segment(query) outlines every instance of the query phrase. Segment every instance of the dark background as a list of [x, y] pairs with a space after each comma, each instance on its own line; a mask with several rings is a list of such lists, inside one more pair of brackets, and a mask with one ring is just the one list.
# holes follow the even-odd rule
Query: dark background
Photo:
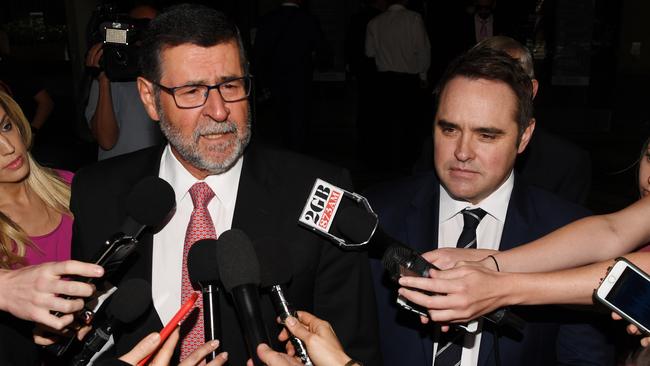
[[[541, 52], [536, 52], [536, 69], [542, 90], [536, 101], [536, 113], [547, 129], [572, 141], [590, 151], [593, 167], [592, 187], [587, 205], [596, 212], [608, 212], [621, 208], [637, 198], [636, 163], [642, 143], [650, 131], [648, 83], [650, 76], [650, 31], [647, 18], [650, 13], [650, 2], [635, 0], [548, 0], [543, 3], [541, 32], [530, 34], [537, 0], [499, 0], [496, 8], [518, 28], [516, 37]], [[72, 0], [21, 0], [3, 1], [0, 7], [0, 26], [9, 37], [11, 55], [20, 61], [25, 73], [40, 78], [56, 102], [54, 114], [39, 135], [35, 152], [41, 161], [47, 164], [74, 170], [96, 159], [96, 147], [90, 138], [82, 116], [81, 84], [86, 47], [86, 23], [100, 1]], [[378, 176], [358, 160], [356, 148], [356, 81], [346, 71], [344, 45], [349, 19], [359, 8], [360, 0], [309, 0], [306, 8], [319, 19], [334, 56], [332, 67], [314, 74], [314, 128], [310, 134], [311, 154], [349, 168], [359, 189], [379, 180]], [[259, 17], [281, 2], [272, 0], [227, 0], [201, 2], [226, 12], [235, 19], [249, 44]], [[469, 5], [461, 1], [418, 0], [410, 7], [422, 13], [430, 33], [434, 63], [442, 31], [452, 20], [447, 15]], [[269, 125], [264, 107], [259, 107], [255, 122], [256, 134], [272, 136], [273, 126]], [[160, 9], [175, 2], [160, 1], [155, 3]], [[112, 2], [126, 9], [130, 2]]]

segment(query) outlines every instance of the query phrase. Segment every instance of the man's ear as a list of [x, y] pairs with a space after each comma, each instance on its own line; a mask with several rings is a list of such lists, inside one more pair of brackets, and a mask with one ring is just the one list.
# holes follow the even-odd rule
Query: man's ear
[[159, 118], [156, 107], [154, 86], [151, 82], [146, 79], [142, 77], [137, 77], [137, 86], [141, 100], [144, 106], [147, 113], [152, 120], [159, 121]]
[[535, 127], [536, 122], [535, 118], [532, 118], [529, 124], [526, 128], [522, 134], [519, 144], [517, 153], [519, 154], [523, 152], [530, 141], [532, 137]]
[[536, 96], [538, 91], [539, 83], [537, 79], [533, 79], [531, 80], [533, 89], [532, 92], [532, 98], [534, 99]]

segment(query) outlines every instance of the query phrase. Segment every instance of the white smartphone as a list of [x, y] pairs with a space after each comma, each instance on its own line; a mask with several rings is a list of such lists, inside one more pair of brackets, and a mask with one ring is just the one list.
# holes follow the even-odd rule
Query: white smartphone
[[595, 294], [596, 299], [628, 321], [638, 327], [640, 331], [646, 334], [650, 334], [650, 276], [633, 264], [624, 258], [618, 258], [614, 265], [607, 274], [598, 288]]

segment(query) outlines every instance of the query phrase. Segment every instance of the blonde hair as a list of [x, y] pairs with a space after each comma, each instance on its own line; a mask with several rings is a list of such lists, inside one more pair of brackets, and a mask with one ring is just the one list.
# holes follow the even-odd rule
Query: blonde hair
[[[25, 182], [28, 188], [32, 191], [50, 207], [61, 214], [72, 216], [69, 206], [70, 196], [70, 186], [52, 169], [39, 165], [28, 152], [27, 154], [30, 170]], [[0, 268], [11, 268], [18, 264], [24, 263], [25, 250], [27, 246], [36, 247], [25, 231], [2, 212], [0, 212]], [[24, 144], [29, 152], [32, 142], [31, 126], [17, 103], [7, 94], [0, 91], [0, 106], [5, 112], [10, 121], [18, 128]]]

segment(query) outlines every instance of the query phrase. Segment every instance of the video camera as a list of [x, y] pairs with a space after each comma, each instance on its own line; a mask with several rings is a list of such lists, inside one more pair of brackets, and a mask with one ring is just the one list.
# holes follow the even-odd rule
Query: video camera
[[111, 81], [133, 81], [139, 75], [138, 58], [140, 39], [149, 22], [149, 19], [134, 19], [125, 14], [117, 12], [114, 4], [100, 4], [93, 14], [89, 27], [91, 34], [89, 38], [93, 44], [103, 42], [103, 55], [100, 61], [100, 68]]

